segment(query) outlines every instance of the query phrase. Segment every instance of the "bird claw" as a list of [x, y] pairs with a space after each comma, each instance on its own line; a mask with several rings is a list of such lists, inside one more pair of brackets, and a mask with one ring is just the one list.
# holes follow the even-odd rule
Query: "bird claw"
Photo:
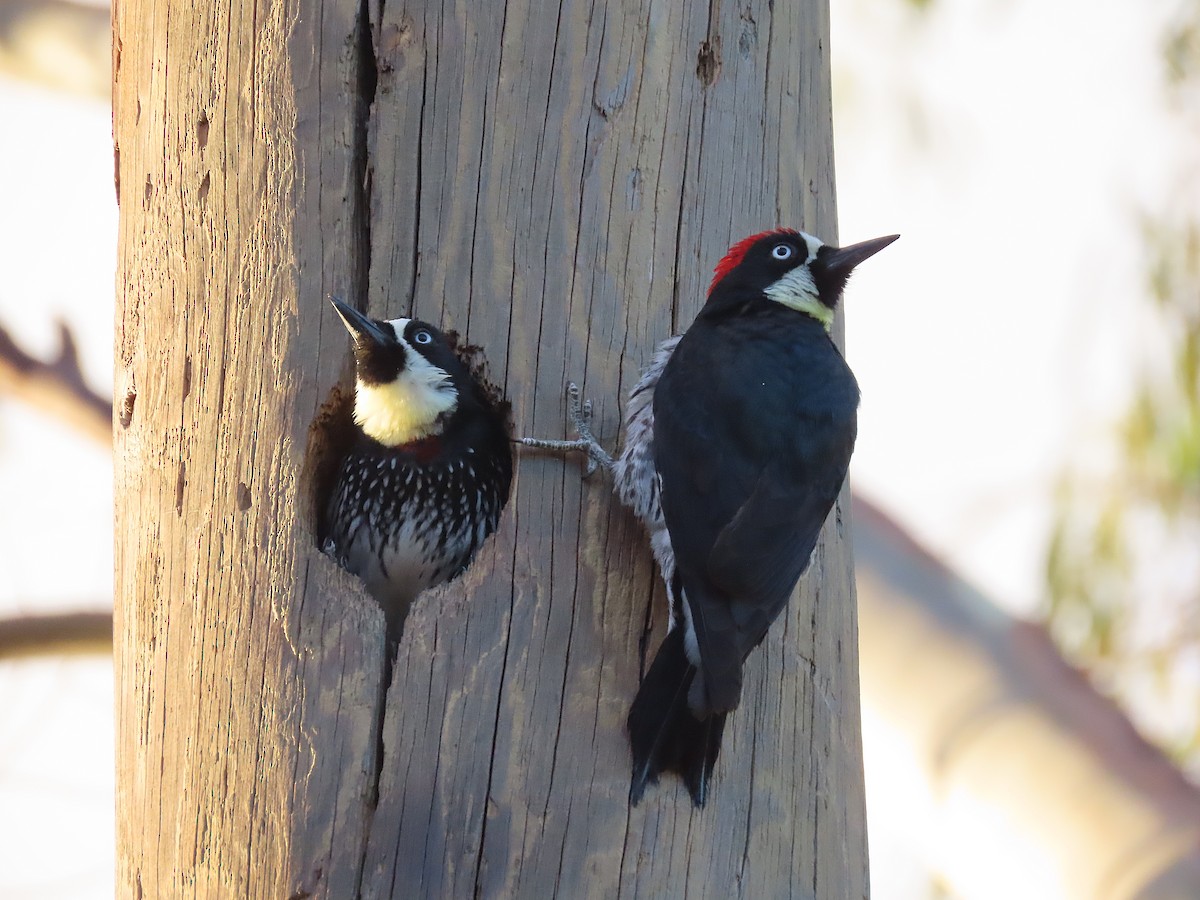
[[590, 477], [601, 464], [607, 469], [612, 467], [613, 459], [594, 436], [591, 427], [593, 405], [591, 399], [581, 400], [581, 393], [578, 384], [570, 381], [567, 392], [567, 418], [579, 438], [575, 440], [547, 440], [535, 438], [521, 438], [520, 443], [528, 447], [564, 453], [574, 451], [583, 452], [587, 456], [583, 478]]

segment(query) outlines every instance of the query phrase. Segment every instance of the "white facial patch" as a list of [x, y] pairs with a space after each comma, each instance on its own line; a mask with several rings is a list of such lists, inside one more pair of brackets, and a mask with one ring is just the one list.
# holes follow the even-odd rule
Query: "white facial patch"
[[817, 289], [811, 273], [810, 264], [823, 244], [820, 240], [810, 235], [801, 233], [808, 250], [808, 261], [790, 271], [777, 281], [765, 289], [764, 293], [772, 300], [797, 311], [804, 313], [818, 320], [828, 332], [832, 328], [835, 312], [820, 301]]
[[406, 354], [406, 366], [394, 381], [386, 384], [368, 385], [357, 381], [354, 419], [367, 435], [386, 446], [396, 447], [436, 434], [440, 429], [438, 422], [440, 416], [453, 411], [457, 407], [458, 394], [448, 373], [415, 351], [403, 336], [410, 319], [398, 319], [390, 321]]

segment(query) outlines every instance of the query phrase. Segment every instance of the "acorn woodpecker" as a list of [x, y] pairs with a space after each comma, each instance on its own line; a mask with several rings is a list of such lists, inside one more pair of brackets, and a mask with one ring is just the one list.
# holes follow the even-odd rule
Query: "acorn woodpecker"
[[371, 319], [337, 298], [330, 299], [353, 338], [356, 374], [353, 434], [347, 454], [340, 462], [318, 531], [319, 545], [344, 568], [360, 577], [384, 610], [391, 655], [400, 639], [410, 605], [419, 592], [457, 577], [468, 566], [484, 541], [495, 529], [508, 498], [512, 476], [512, 452], [505, 408], [490, 396], [447, 336], [428, 323], [406, 318], [384, 321]]
[[[828, 334], [841, 293], [854, 267], [895, 240], [894, 235], [837, 249], [798, 231], [781, 229], [754, 235], [734, 245], [717, 266], [705, 305], [688, 331], [662, 343], [628, 399], [625, 415], [626, 436], [621, 456], [609, 462], [619, 497], [647, 527], [671, 607], [668, 633], [636, 694], [627, 722], [633, 755], [632, 804], [667, 770], [681, 774], [697, 807], [704, 805], [727, 714], [739, 705], [743, 663], [785, 606], [816, 545], [819, 533], [845, 478], [856, 435], [857, 382]], [[571, 385], [570, 413], [579, 441], [532, 441], [534, 447], [585, 450], [593, 460], [606, 461]]]

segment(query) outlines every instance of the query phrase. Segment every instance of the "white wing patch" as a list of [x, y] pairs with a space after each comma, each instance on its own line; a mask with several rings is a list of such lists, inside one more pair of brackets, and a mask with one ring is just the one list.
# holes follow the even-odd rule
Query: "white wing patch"
[[354, 419], [367, 435], [386, 446], [395, 447], [430, 436], [440, 431], [439, 418], [457, 408], [458, 394], [448, 373], [415, 351], [402, 336], [409, 319], [398, 319], [390, 322], [404, 348], [407, 361], [406, 366], [395, 381], [380, 385], [357, 383]]
[[625, 437], [621, 454], [614, 462], [614, 488], [621, 502], [630, 509], [643, 524], [649, 536], [652, 551], [665, 584], [670, 608], [669, 631], [679, 622], [679, 603], [672, 586], [676, 567], [673, 549], [661, 508], [661, 481], [653, 459], [653, 438], [654, 426], [653, 397], [656, 386], [681, 337], [677, 335], [661, 343], [631, 393], [625, 408]]

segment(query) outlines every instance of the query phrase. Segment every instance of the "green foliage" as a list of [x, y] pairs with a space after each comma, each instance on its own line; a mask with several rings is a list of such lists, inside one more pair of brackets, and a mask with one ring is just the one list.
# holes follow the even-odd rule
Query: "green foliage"
[[1196, 500], [1200, 499], [1200, 223], [1190, 221], [1176, 229], [1151, 224], [1146, 227], [1146, 243], [1155, 250], [1149, 285], [1166, 332], [1171, 336], [1171, 367], [1164, 379], [1142, 385], [1124, 425], [1122, 443], [1142, 493], [1173, 519], [1183, 515], [1200, 515]]
[[[1180, 564], [1175, 554], [1196, 552], [1186, 537], [1200, 533], [1200, 222], [1191, 219], [1176, 227], [1150, 222], [1143, 233], [1152, 258], [1147, 285], [1170, 349], [1169, 364], [1149, 371], [1142, 379], [1116, 436], [1120, 459], [1115, 474], [1099, 483], [1071, 475], [1063, 479], [1057, 504], [1058, 514], [1047, 551], [1048, 619], [1058, 639], [1118, 693], [1129, 679], [1155, 684], [1164, 695], [1175, 691], [1176, 662], [1181, 651], [1200, 651], [1195, 629], [1183, 624], [1200, 617], [1200, 585], [1194, 585], [1184, 600], [1188, 614], [1175, 616], [1181, 625], [1163, 634], [1148, 626], [1147, 617], [1161, 614], [1161, 605], [1146, 593], [1169, 593], [1164, 575]], [[1184, 730], [1158, 736], [1168, 745], [1189, 756], [1200, 747], [1200, 732], [1190, 722]]]
[[1163, 53], [1168, 83], [1174, 86], [1196, 82], [1200, 72], [1200, 18], [1193, 9], [1185, 8], [1182, 15], [1168, 30], [1163, 45]]
[[[1113, 474], [1097, 483], [1072, 473], [1062, 480], [1055, 523], [1046, 556], [1049, 622], [1058, 639], [1118, 694], [1155, 692], [1165, 707], [1176, 712], [1152, 731], [1161, 744], [1195, 766], [1200, 766], [1200, 715], [1185, 712], [1200, 710], [1200, 682], [1183, 677], [1182, 657], [1200, 658], [1200, 584], [1179, 585], [1179, 572], [1195, 572], [1196, 540], [1200, 533], [1200, 213], [1194, 201], [1200, 181], [1200, 138], [1187, 148], [1191, 154], [1177, 174], [1178, 208], [1159, 211], [1143, 223], [1143, 237], [1148, 257], [1146, 292], [1166, 343], [1166, 353], [1149, 360], [1114, 437], [1118, 460]], [[1182, 6], [1163, 39], [1164, 86], [1178, 118], [1196, 134], [1200, 116], [1200, 0], [1192, 0]]]

